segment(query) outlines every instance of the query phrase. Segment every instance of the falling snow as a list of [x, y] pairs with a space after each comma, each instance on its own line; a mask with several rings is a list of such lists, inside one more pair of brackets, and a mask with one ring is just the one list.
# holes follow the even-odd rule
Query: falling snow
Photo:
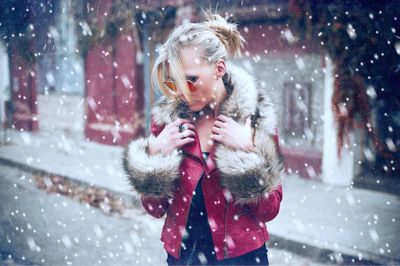
[[[149, 7], [131, 3], [128, 8], [116, 11], [84, 1], [37, 1], [26, 6], [23, 1], [9, 1], [0, 10], [0, 71], [5, 78], [0, 78], [0, 141], [1, 209], [0, 264], [107, 264], [158, 265], [165, 264], [166, 254], [160, 239], [164, 218], [156, 219], [145, 213], [140, 204], [140, 196], [130, 190], [121, 167], [122, 148], [130, 139], [150, 133], [151, 106], [161, 94], [150, 82], [151, 63], [163, 50], [160, 26], [165, 26], [165, 20], [176, 15], [171, 22], [190, 22], [186, 15], [194, 6], [175, 8], [161, 6], [154, 14], [146, 11]], [[368, 48], [363, 57], [351, 57], [350, 73], [361, 73], [365, 76], [367, 101], [371, 106], [373, 120], [360, 126], [361, 112], [354, 118], [355, 129], [366, 128], [365, 132], [355, 131], [343, 145], [345, 151], [341, 161], [336, 156], [337, 141], [331, 105], [332, 83], [341, 76], [335, 72], [330, 49], [337, 39], [329, 39], [329, 29], [341, 30], [338, 34], [347, 40], [345, 45], [335, 48], [337, 53], [352, 54], [358, 42], [365, 41], [366, 31], [358, 21], [354, 21], [355, 10], [350, 8], [339, 15], [333, 6], [329, 7], [331, 16], [314, 30], [315, 43], [311, 43], [307, 32], [302, 35], [285, 23], [279, 23], [289, 10], [277, 2], [270, 5], [246, 5], [245, 1], [235, 1], [241, 15], [230, 9], [226, 17], [264, 18], [238, 27], [248, 42], [238, 63], [247, 71], [257, 77], [260, 85], [271, 97], [279, 129], [279, 144], [287, 164], [286, 174], [283, 178], [283, 199], [278, 217], [267, 223], [271, 237], [268, 243], [270, 264], [309, 264], [329, 262], [343, 264], [390, 261], [400, 262], [398, 181], [399, 161], [399, 111], [392, 107], [399, 103], [391, 84], [398, 84], [400, 47], [398, 20], [396, 16], [388, 17], [386, 7], [364, 12], [367, 25], [377, 25], [366, 35], [383, 49]], [[246, 209], [224, 225], [207, 216], [210, 229], [215, 232], [255, 216]], [[341, 117], [349, 117], [356, 107], [348, 95], [337, 106]], [[235, 203], [235, 197], [226, 189], [211, 201], [215, 206]], [[385, 153], [379, 154], [370, 135], [376, 128]], [[226, 235], [224, 241], [227, 247], [233, 250], [242, 244], [234, 236]], [[303, 13], [304, 24], [313, 27], [317, 14]], [[390, 82], [383, 81], [390, 63], [393, 70]], [[310, 257], [316, 249], [327, 251], [324, 257]], [[199, 252], [198, 259], [204, 266], [208, 262], [206, 254]], [[147, 205], [149, 211], [163, 209], [163, 205]], [[189, 205], [194, 192], [180, 199]], [[173, 217], [184, 217], [186, 213], [179, 209]], [[379, 75], [366, 73], [373, 68], [380, 69]], [[181, 35], [181, 42], [195, 37], [190, 35]], [[185, 240], [192, 235], [185, 229], [182, 233]], [[18, 53], [14, 44], [20, 44], [24, 53]], [[391, 24], [381, 26], [384, 16]], [[124, 24], [114, 19], [127, 17]], [[259, 236], [248, 235], [250, 240], [255, 241]], [[200, 59], [194, 58], [193, 65], [200, 64]], [[181, 174], [193, 181], [197, 177]], [[266, 17], [275, 23], [263, 23]], [[100, 29], [99, 22], [109, 26]], [[279, 238], [295, 244], [290, 246]], [[15, 18], [21, 18], [21, 27]]]

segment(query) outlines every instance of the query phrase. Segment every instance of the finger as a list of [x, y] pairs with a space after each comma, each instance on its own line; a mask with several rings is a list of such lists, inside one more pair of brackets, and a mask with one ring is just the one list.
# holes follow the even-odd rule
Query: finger
[[179, 119], [177, 119], [171, 123], [168, 124], [167, 127], [176, 127], [180, 125], [181, 123], [180, 124], [181, 119], [177, 118]]
[[218, 114], [217, 119], [223, 121], [223, 122], [227, 122], [231, 119], [230, 118], [224, 115], [219, 115]]
[[[177, 129], [176, 128], [178, 129], [178, 132], [182, 132], [190, 128], [190, 129], [195, 130], [195, 129], [194, 125], [189, 122], [187, 121], [189, 120], [185, 120], [181, 119], [182, 120], [177, 120], [182, 122], [184, 123], [179, 124], [173, 128]], [[176, 130], [173, 131], [176, 132]]]
[[251, 119], [249, 116], [246, 120], [245, 125], [245, 127], [250, 128], [251, 126]]
[[211, 134], [210, 136], [212, 140], [217, 141], [221, 143], [223, 142], [223, 139], [221, 135]]
[[218, 134], [222, 134], [223, 133], [223, 129], [213, 126], [211, 130], [213, 133]]
[[217, 120], [214, 122], [214, 126], [221, 128], [224, 128], [225, 127], [225, 123]]
[[178, 138], [181, 139], [188, 137], [192, 137], [190, 136], [194, 137], [195, 136], [195, 132], [191, 130], [186, 130], [178, 134]]
[[193, 131], [195, 130], [195, 126], [192, 124], [188, 123], [180, 124], [176, 126], [171, 126], [173, 125], [171, 122], [170, 126], [171, 125], [169, 129], [173, 134], [183, 132], [189, 129], [193, 130]]
[[195, 130], [195, 126], [193, 124], [189, 123], [184, 123], [183, 126], [187, 129]]
[[170, 125], [174, 127], [174, 126], [176, 127], [184, 123], [190, 123], [191, 121], [187, 119], [178, 118], [178, 119], [171, 123]]
[[195, 139], [193, 138], [184, 138], [186, 139], [182, 139], [177, 142], [178, 147], [181, 147], [189, 143], [191, 143], [195, 141]]

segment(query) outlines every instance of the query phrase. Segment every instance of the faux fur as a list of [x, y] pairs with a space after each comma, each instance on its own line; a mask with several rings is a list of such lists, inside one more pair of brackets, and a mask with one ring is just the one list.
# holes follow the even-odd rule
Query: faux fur
[[164, 196], [172, 197], [175, 187], [175, 183], [179, 177], [179, 168], [182, 157], [178, 151], [174, 151], [171, 155], [165, 156], [160, 154], [152, 155], [147, 154], [146, 147], [148, 145], [148, 141], [156, 138], [152, 135], [147, 138], [141, 138], [133, 141], [123, 150], [123, 167], [128, 175], [128, 179], [130, 183], [139, 193], [155, 197], [166, 197]]
[[275, 144], [268, 133], [264, 130], [257, 129], [255, 137], [255, 142], [256, 150], [253, 152], [247, 152], [240, 150], [234, 150], [228, 147], [221, 145], [216, 149], [216, 163], [221, 174], [221, 182], [223, 186], [229, 189], [234, 196], [236, 202], [240, 204], [253, 203], [263, 197], [268, 197], [269, 193], [280, 184], [280, 178], [283, 173], [283, 166], [281, 157], [277, 152]]
[[[222, 104], [220, 113], [232, 118], [239, 123], [244, 124], [247, 117], [251, 116], [256, 148], [254, 152], [247, 152], [240, 150], [235, 150], [220, 144], [216, 147], [216, 164], [221, 176], [221, 184], [229, 189], [238, 203], [246, 203], [255, 201], [261, 197], [268, 196], [269, 192], [279, 184], [283, 169], [282, 161], [271, 138], [276, 125], [276, 119], [272, 104], [269, 98], [256, 80], [244, 70], [231, 63], [227, 63], [227, 72], [223, 79], [228, 95]], [[124, 167], [130, 177], [131, 184], [141, 193], [160, 196], [165, 195], [171, 195], [176, 180], [179, 176], [178, 169], [181, 158], [180, 154], [174, 154], [169, 157], [149, 156], [143, 151], [146, 143], [144, 138], [142, 141], [135, 140], [128, 146], [124, 153]], [[179, 118], [195, 119], [199, 114], [190, 110], [184, 103], [162, 96], [152, 111], [152, 116], [155, 123], [159, 125], [168, 124]]]

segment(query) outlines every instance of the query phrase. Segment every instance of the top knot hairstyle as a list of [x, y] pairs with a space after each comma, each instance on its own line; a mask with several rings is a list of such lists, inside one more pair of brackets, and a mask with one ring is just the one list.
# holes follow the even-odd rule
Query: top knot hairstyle
[[169, 97], [176, 97], [162, 83], [163, 80], [173, 79], [186, 97], [190, 99], [190, 91], [187, 85], [181, 65], [180, 51], [185, 48], [190, 47], [195, 47], [201, 59], [210, 65], [215, 63], [220, 59], [227, 60], [241, 56], [241, 50], [246, 42], [238, 30], [236, 24], [229, 22], [218, 14], [207, 11], [203, 11], [205, 17], [205, 21], [196, 23], [188, 23], [181, 25], [175, 26], [168, 36], [167, 39], [160, 49], [159, 54], [154, 64], [151, 75], [151, 81], [153, 88], [160, 88], [163, 93]]
[[220, 40], [223, 44], [231, 57], [235, 58], [241, 56], [241, 50], [244, 46], [245, 40], [241, 35], [237, 28], [237, 24], [228, 22], [218, 14], [205, 13], [206, 19], [204, 25], [211, 29]]

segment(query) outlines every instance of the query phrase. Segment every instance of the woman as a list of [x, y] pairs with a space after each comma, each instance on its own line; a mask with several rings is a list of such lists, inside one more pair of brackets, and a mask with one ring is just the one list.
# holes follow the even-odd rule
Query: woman
[[161, 89], [164, 94], [152, 110], [152, 135], [131, 142], [124, 150], [124, 167], [134, 188], [140, 193], [143, 206], [150, 215], [159, 218], [167, 214], [161, 238], [168, 255], [167, 261], [169, 265], [217, 264], [222, 265], [268, 265], [268, 258], [265, 243], [269, 237], [265, 223], [278, 215], [282, 194], [280, 182], [283, 166], [278, 150], [274, 116], [271, 103], [260, 87], [248, 73], [227, 60], [240, 54], [240, 49], [245, 41], [238, 31], [235, 24], [229, 23], [219, 15], [207, 13], [207, 20], [201, 23], [190, 23], [175, 27], [164, 44], [152, 72], [152, 85]]

